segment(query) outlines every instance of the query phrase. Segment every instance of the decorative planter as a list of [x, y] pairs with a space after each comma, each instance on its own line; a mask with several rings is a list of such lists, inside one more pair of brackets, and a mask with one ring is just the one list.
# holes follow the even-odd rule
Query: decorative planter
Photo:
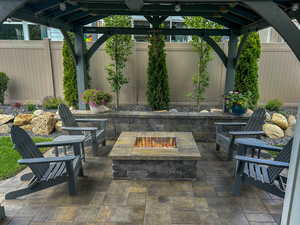
[[94, 114], [95, 112], [95, 114], [104, 112], [109, 111], [109, 108], [104, 105], [102, 105], [94, 106], [90, 105], [90, 109]]
[[232, 113], [235, 115], [241, 115], [245, 113], [246, 113], [247, 108], [241, 107], [243, 106], [236, 104], [238, 105], [233, 105], [231, 109]]

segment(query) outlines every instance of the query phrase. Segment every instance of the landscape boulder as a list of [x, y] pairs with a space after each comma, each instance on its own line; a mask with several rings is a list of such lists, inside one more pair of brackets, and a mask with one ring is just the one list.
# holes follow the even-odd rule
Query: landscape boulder
[[1, 114], [0, 115], [0, 125], [6, 124], [7, 123], [13, 121], [14, 117], [13, 115]]
[[14, 125], [20, 126], [30, 124], [32, 120], [34, 117], [34, 115], [32, 114], [18, 114], [14, 119]]
[[2, 134], [6, 134], [10, 133], [11, 128], [6, 124], [4, 124], [0, 126], [0, 133]]
[[263, 125], [263, 130], [267, 137], [268, 136], [270, 138], [274, 139], [278, 139], [284, 137], [284, 131], [278, 126], [274, 124], [271, 124], [267, 123]]
[[28, 124], [26, 125], [21, 126], [19, 127], [27, 131], [32, 131], [33, 126], [31, 124]]
[[201, 110], [200, 113], [209, 113], [209, 111], [207, 110]]
[[281, 128], [285, 130], [286, 129], [288, 128], [288, 122], [285, 116], [279, 113], [274, 113], [272, 116], [271, 122], [272, 122], [277, 125]]
[[62, 130], [62, 121], [57, 121], [55, 125], [55, 130], [59, 132], [63, 131]]
[[210, 112], [223, 112], [223, 110], [221, 109], [216, 108], [212, 108], [211, 110], [210, 108]]
[[291, 127], [295, 126], [296, 122], [296, 117], [293, 115], [289, 115], [288, 118], [288, 126]]
[[44, 112], [44, 110], [39, 109], [37, 110], [36, 110], [32, 113], [36, 116], [39, 116], [43, 114]]
[[54, 131], [57, 120], [54, 113], [50, 113], [46, 112], [46, 113], [34, 118], [31, 123], [33, 128], [32, 127], [32, 131], [34, 134], [41, 135], [48, 135]]
[[271, 121], [271, 117], [270, 113], [266, 112], [265, 115], [265, 120], [266, 122], [270, 122]]

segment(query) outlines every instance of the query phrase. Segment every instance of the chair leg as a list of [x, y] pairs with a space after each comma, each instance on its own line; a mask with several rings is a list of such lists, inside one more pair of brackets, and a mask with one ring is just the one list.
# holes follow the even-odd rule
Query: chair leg
[[92, 146], [93, 156], [96, 156], [98, 145], [97, 141], [96, 132], [92, 131], [91, 134], [92, 141], [91, 139], [92, 143]]
[[4, 207], [0, 205], [0, 220], [6, 219], [4, 218], [6, 217]]
[[230, 142], [228, 148], [227, 160], [229, 161], [230, 160], [233, 158], [233, 154], [234, 148], [233, 150], [234, 144], [234, 142], [235, 140], [233, 136], [230, 140]]
[[216, 151], [218, 151], [219, 153], [220, 149], [220, 145], [216, 143]]
[[242, 182], [242, 176], [239, 174], [237, 174], [235, 178], [235, 180], [233, 188], [233, 194], [234, 196], [238, 196], [240, 195], [240, 191]]
[[[75, 195], [77, 194], [76, 187], [76, 179], [73, 168], [72, 162], [68, 161], [67, 160], [66, 165], [68, 176], [68, 182], [69, 194], [71, 195]], [[79, 160], [81, 160], [80, 158]], [[82, 166], [81, 167], [82, 169]]]
[[104, 139], [102, 143], [102, 146], [106, 146], [106, 140]]

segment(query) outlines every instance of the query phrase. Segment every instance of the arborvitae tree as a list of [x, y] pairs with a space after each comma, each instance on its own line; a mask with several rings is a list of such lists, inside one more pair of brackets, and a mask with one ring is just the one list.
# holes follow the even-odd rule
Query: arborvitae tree
[[[128, 83], [128, 78], [124, 75], [124, 71], [128, 57], [131, 53], [131, 49], [133, 44], [131, 37], [131, 35], [114, 35], [106, 41], [105, 50], [107, 54], [111, 57], [113, 63], [105, 67], [108, 73], [107, 81], [108, 80], [113, 92], [116, 94], [116, 108], [118, 111], [119, 105], [119, 96], [122, 86]], [[131, 27], [131, 18], [128, 16], [113, 16], [104, 18], [105, 26], [112, 27]]]
[[[200, 110], [201, 102], [204, 98], [204, 94], [206, 89], [209, 85], [209, 75], [207, 70], [208, 64], [212, 59], [211, 48], [209, 44], [204, 40], [200, 37], [194, 35], [189, 43], [194, 47], [198, 54], [199, 59], [198, 64], [197, 73], [192, 76], [193, 87], [193, 91], [187, 95], [196, 101], [198, 111]], [[190, 28], [205, 29], [220, 29], [222, 26], [209, 20], [202, 17], [184, 17], [184, 22], [186, 26]], [[216, 42], [220, 42], [221, 38], [217, 36], [212, 37]]]
[[[64, 75], [63, 80], [64, 98], [68, 105], [76, 108], [78, 105], [77, 81], [76, 74], [76, 65], [73, 57], [72, 56], [71, 51], [66, 41], [67, 40], [64, 40], [63, 47], [63, 57]], [[74, 44], [75, 37], [74, 34], [69, 32], [70, 33], [68, 33], [73, 44]], [[87, 72], [87, 76], [86, 82], [87, 81], [86, 87], [89, 88], [90, 86], [90, 78]], [[87, 61], [87, 70], [88, 72], [89, 64]]]
[[254, 108], [257, 104], [259, 98], [258, 73], [258, 63], [260, 56], [261, 52], [261, 48], [259, 34], [256, 32], [252, 32], [248, 37], [242, 50], [237, 68], [236, 74], [235, 89], [241, 93], [250, 94], [249, 104], [250, 108]]
[[166, 63], [166, 59], [165, 46], [164, 37], [160, 35], [154, 34], [150, 37], [150, 44], [148, 48], [148, 67], [147, 71], [148, 75], [147, 90], [147, 98], [149, 103], [153, 110], [157, 110], [168, 109], [170, 100], [169, 94], [168, 75]]

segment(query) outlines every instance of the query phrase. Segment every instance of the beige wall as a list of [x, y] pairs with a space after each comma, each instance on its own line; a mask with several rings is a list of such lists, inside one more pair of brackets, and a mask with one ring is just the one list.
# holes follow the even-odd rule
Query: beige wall
[[[0, 41], [0, 71], [6, 72], [10, 79], [7, 101], [9, 103], [18, 101], [23, 102], [28, 101], [39, 103], [46, 96], [63, 96], [63, 70], [61, 49], [62, 47], [62, 42], [49, 42], [47, 39], [42, 41]], [[260, 101], [263, 103], [273, 98], [279, 98], [289, 105], [296, 104], [300, 98], [300, 64], [286, 45], [281, 44], [262, 44], [262, 54], [260, 62], [260, 86], [261, 96]], [[197, 53], [193, 50], [189, 44], [181, 43], [166, 43], [167, 61], [171, 98], [172, 103], [185, 104], [191, 103], [190, 99], [185, 95], [192, 90], [191, 76], [196, 72], [197, 66]], [[121, 91], [121, 103], [126, 104], [146, 104], [146, 95], [145, 97], [147, 74], [147, 43], [136, 43], [129, 58], [127, 65], [126, 72], [129, 82]], [[210, 85], [207, 90], [205, 96], [206, 98], [204, 102], [210, 104], [215, 104], [220, 102], [222, 98], [226, 70], [218, 57], [214, 55], [213, 59], [210, 63], [208, 69], [210, 77]], [[99, 88], [107, 91], [111, 91], [109, 85], [106, 79], [106, 72], [104, 67], [110, 63], [110, 59], [101, 47], [91, 59], [90, 74], [92, 78], [92, 87]], [[222, 45], [223, 49], [227, 43], [223, 43]]]

